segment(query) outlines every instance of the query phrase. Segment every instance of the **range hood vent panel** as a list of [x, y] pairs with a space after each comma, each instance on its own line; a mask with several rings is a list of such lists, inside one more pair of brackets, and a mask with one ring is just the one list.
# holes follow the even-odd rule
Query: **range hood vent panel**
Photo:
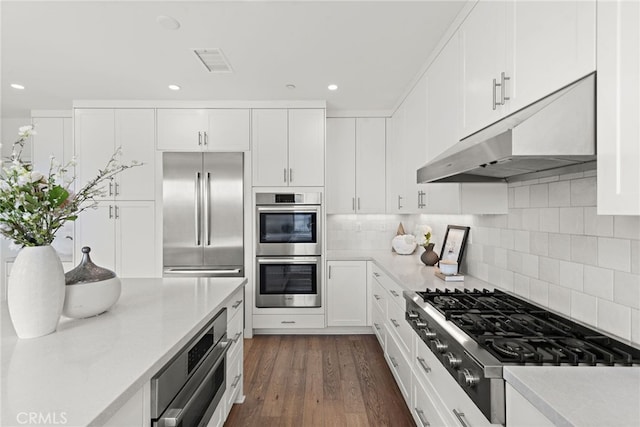
[[438, 182], [490, 182], [515, 180], [521, 175], [569, 167], [587, 162], [591, 165], [596, 158], [595, 141], [595, 75], [592, 74], [562, 89], [482, 130], [464, 139], [417, 171], [417, 183]]

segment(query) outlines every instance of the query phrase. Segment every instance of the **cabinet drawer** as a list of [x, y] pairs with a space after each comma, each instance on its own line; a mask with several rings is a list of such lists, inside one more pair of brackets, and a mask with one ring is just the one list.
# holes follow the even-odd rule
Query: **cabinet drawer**
[[408, 358], [412, 354], [411, 349], [412, 341], [416, 334], [405, 319], [405, 307], [401, 308], [395, 304], [388, 304], [387, 320], [387, 325], [389, 329], [398, 341], [400, 348]]
[[244, 292], [244, 288], [242, 287], [229, 299], [226, 305], [227, 311], [227, 318], [229, 322], [237, 312], [243, 312]]
[[325, 319], [323, 314], [315, 315], [253, 315], [254, 325], [254, 329], [288, 329], [311, 328], [324, 328]]
[[389, 301], [393, 301], [404, 309], [405, 305], [405, 301], [403, 295], [403, 288], [396, 281], [392, 279], [378, 267], [374, 264], [372, 272], [375, 278], [382, 286], [386, 290], [389, 297]]
[[387, 309], [387, 302], [388, 298], [387, 296], [387, 292], [378, 281], [375, 277], [372, 281], [373, 283], [373, 288], [372, 292], [373, 300], [373, 307], [378, 309], [382, 313], [383, 317], [386, 317]]
[[239, 351], [235, 351], [227, 356], [226, 383], [225, 402], [227, 415], [228, 415], [242, 388], [243, 372], [242, 343], [238, 348]]
[[373, 329], [380, 344], [384, 353], [386, 350], [386, 329], [384, 326], [386, 320], [386, 316], [374, 305], [372, 312], [373, 324]]
[[412, 386], [412, 400], [410, 408], [415, 421], [418, 426], [427, 427], [446, 427], [450, 426], [447, 419], [442, 417], [430, 395], [419, 381], [413, 381]]
[[443, 417], [449, 420], [448, 425], [463, 426], [454, 412], [454, 410], [464, 418], [466, 425], [479, 426], [492, 426], [490, 422], [468, 396], [428, 347], [417, 337], [415, 338], [416, 354], [416, 358], [413, 364], [413, 368], [417, 378], [424, 381], [425, 389], [433, 395], [438, 397], [433, 399], [436, 405], [441, 405], [440, 411]]
[[228, 351], [230, 353], [234, 352], [237, 347], [242, 344], [243, 336], [244, 316], [238, 313], [237, 315], [233, 316], [228, 323], [227, 328], [227, 338], [232, 341], [232, 343]]
[[410, 403], [410, 389], [412, 373], [410, 365], [400, 348], [396, 340], [391, 333], [387, 333], [387, 350], [385, 356], [398, 385], [407, 403]]

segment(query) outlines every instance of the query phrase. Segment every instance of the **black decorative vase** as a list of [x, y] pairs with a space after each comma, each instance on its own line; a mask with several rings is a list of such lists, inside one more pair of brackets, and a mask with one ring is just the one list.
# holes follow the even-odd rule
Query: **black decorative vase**
[[439, 258], [438, 254], [434, 251], [433, 252], [434, 244], [435, 243], [429, 243], [425, 248], [425, 250], [422, 254], [420, 258], [423, 263], [428, 266], [433, 266], [438, 262]]

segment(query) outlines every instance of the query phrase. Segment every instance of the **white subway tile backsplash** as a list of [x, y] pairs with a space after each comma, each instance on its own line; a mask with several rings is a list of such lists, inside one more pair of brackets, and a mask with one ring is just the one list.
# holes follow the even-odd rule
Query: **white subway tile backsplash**
[[629, 240], [608, 238], [598, 238], [598, 265], [602, 267], [628, 272], [631, 272], [631, 248]]
[[548, 306], [549, 301], [548, 296], [548, 283], [537, 279], [531, 279], [530, 284], [529, 298], [533, 301], [539, 304], [544, 306]]
[[506, 269], [507, 267], [508, 260], [507, 259], [507, 250], [503, 248], [497, 247], [496, 247], [494, 251], [494, 262], [497, 267], [501, 269]]
[[536, 208], [529, 209], [524, 209], [522, 212], [522, 228], [525, 230], [534, 231], [538, 231], [540, 228], [540, 209]]
[[521, 229], [522, 229], [522, 209], [509, 209], [508, 215], [508, 228], [516, 230]]
[[550, 233], [549, 236], [549, 256], [555, 258], [562, 260], [567, 260], [567, 261], [571, 259], [571, 239], [570, 235]]
[[610, 301], [602, 300], [598, 300], [598, 314], [597, 325], [599, 328], [623, 338], [629, 340], [631, 339], [631, 308]]
[[516, 273], [523, 274], [523, 262], [522, 258], [523, 256], [521, 252], [513, 251], [507, 251], [507, 265], [508, 269]]
[[636, 240], [631, 240], [631, 272], [635, 274], [640, 274], [640, 241]]
[[596, 297], [576, 291], [571, 291], [571, 317], [591, 325], [597, 325], [597, 309], [598, 301]]
[[549, 188], [548, 184], [537, 184], [530, 186], [530, 207], [536, 207], [545, 208], [549, 206]]
[[613, 216], [607, 215], [597, 215], [597, 207], [586, 207], [584, 210], [584, 216], [585, 234], [590, 235], [606, 237], [613, 237], [614, 227]]
[[637, 240], [640, 239], [640, 216], [616, 216], [614, 220], [614, 236], [618, 238], [629, 239]]
[[559, 260], [559, 277], [560, 283], [564, 286], [575, 290], [582, 291], [584, 287], [584, 265], [577, 263]]
[[549, 185], [549, 207], [567, 207], [571, 205], [570, 196], [570, 181], [558, 181], [547, 184]]
[[570, 189], [571, 193], [571, 206], [596, 206], [597, 201], [596, 192], [596, 177], [589, 177], [581, 179], [576, 179], [571, 181]]
[[529, 299], [530, 278], [520, 274], [516, 273], [514, 275], [514, 291], [515, 293]]
[[549, 251], [549, 246], [548, 233], [540, 232], [532, 232], [530, 236], [530, 248], [529, 252], [535, 255], [547, 256]]
[[521, 186], [519, 187], [515, 187], [514, 200], [514, 208], [530, 208], [530, 186]]
[[530, 232], [526, 231], [514, 231], [514, 247], [516, 251], [523, 252], [529, 252], [530, 246]]
[[552, 176], [550, 177], [541, 178], [538, 180], [540, 184], [545, 183], [555, 182], [559, 180], [559, 176]]
[[571, 315], [571, 290], [565, 287], [549, 284], [548, 289], [549, 308], [556, 311], [569, 316]]
[[580, 207], [572, 207], [568, 208], [559, 208], [559, 233], [578, 234], [582, 235], [584, 232], [584, 209]]
[[500, 246], [505, 249], [509, 250], [513, 250], [515, 246], [515, 238], [514, 231], [509, 229], [504, 228], [500, 230]]
[[514, 277], [515, 273], [513, 271], [507, 270], [502, 270], [501, 279], [500, 283], [501, 287], [508, 291], [514, 292]]
[[515, 188], [509, 187], [507, 190], [508, 204], [508, 208], [510, 209], [515, 208]]
[[495, 265], [495, 248], [492, 246], [485, 246], [483, 249], [483, 257], [482, 259], [484, 263], [492, 265]]
[[614, 273], [614, 296], [613, 300], [618, 303], [626, 305], [636, 309], [640, 309], [640, 275], [616, 271]]
[[523, 274], [529, 277], [538, 279], [539, 275], [539, 258], [537, 255], [527, 254], [522, 254], [523, 264]]
[[571, 261], [577, 262], [588, 265], [598, 265], [598, 240], [596, 237], [592, 237], [579, 235], [571, 235]]
[[553, 207], [549, 208], [540, 208], [540, 231], [558, 233], [560, 230], [560, 221], [559, 208]]
[[541, 257], [539, 259], [539, 276], [540, 280], [554, 284], [560, 284], [559, 275], [559, 260], [553, 258]]
[[568, 181], [576, 179], [579, 179], [584, 177], [584, 173], [582, 172], [577, 172], [575, 173], [567, 174], [559, 176], [559, 180], [564, 181]]
[[602, 299], [613, 300], [614, 292], [614, 274], [613, 270], [600, 268], [599, 267], [584, 265], [584, 292]]

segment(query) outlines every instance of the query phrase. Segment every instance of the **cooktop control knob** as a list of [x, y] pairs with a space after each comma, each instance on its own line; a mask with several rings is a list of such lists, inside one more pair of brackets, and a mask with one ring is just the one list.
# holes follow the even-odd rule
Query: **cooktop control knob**
[[444, 353], [447, 350], [448, 346], [447, 344], [442, 342], [438, 339], [436, 339], [431, 342], [432, 344], [432, 349], [440, 353]]
[[451, 368], [455, 368], [459, 367], [461, 363], [461, 359], [451, 352], [448, 352], [445, 356], [445, 358]]
[[422, 334], [428, 339], [432, 339], [436, 338], [436, 333], [433, 331], [427, 328], [425, 328], [422, 330]]
[[464, 369], [458, 373], [460, 383], [468, 387], [473, 387], [479, 383], [480, 379], [480, 378], [471, 371], [468, 369]]

